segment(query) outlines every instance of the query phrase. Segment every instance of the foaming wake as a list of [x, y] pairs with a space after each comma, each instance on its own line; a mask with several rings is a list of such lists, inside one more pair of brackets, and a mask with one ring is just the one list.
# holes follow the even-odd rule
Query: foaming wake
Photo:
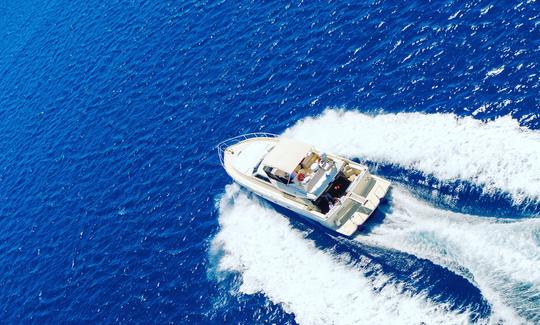
[[372, 161], [397, 164], [403, 167], [418, 170], [442, 180], [465, 180], [482, 187], [487, 191], [501, 191], [509, 193], [517, 204], [526, 199], [540, 201], [540, 133], [519, 126], [518, 122], [508, 117], [503, 117], [491, 122], [484, 123], [469, 117], [459, 118], [452, 114], [431, 114], [411, 113], [385, 114], [373, 116], [353, 111], [330, 110], [317, 117], [304, 119], [285, 132], [285, 136], [299, 139], [317, 145], [320, 149], [346, 156], [366, 158]]
[[367, 277], [365, 263], [350, 265], [345, 262], [346, 258], [327, 251], [318, 249], [312, 241], [306, 239], [303, 233], [291, 227], [288, 220], [256, 199], [251, 198], [236, 185], [227, 186], [226, 192], [219, 202], [220, 230], [213, 242], [213, 250], [221, 252], [217, 268], [221, 271], [233, 271], [241, 274], [242, 282], [239, 289], [244, 294], [262, 293], [272, 301], [281, 305], [286, 311], [294, 314], [297, 322], [304, 324], [418, 324], [422, 323], [461, 324], [469, 322], [469, 314], [449, 310], [448, 306], [431, 301], [423, 295], [407, 293], [398, 283], [390, 281], [384, 274], [377, 272]]
[[394, 187], [392, 194], [391, 207], [382, 224], [378, 225], [368, 234], [361, 234], [355, 239], [368, 244], [390, 248], [409, 253], [421, 258], [428, 259], [465, 277], [477, 285], [486, 299], [492, 304], [494, 312], [501, 318], [514, 323], [523, 323], [523, 319], [536, 323], [540, 321], [540, 219], [503, 220], [498, 218], [487, 218], [470, 216], [434, 208], [415, 198], [409, 193], [402, 189]]
[[[506, 117], [485, 123], [468, 117], [459, 118], [451, 114], [429, 114], [413, 113], [385, 114], [372, 116], [352, 111], [328, 110], [318, 117], [304, 119], [288, 130], [285, 135], [315, 144], [322, 149], [350, 157], [364, 158], [369, 160], [395, 164], [432, 175], [441, 180], [465, 180], [491, 191], [503, 191], [509, 193], [517, 204], [525, 199], [540, 200], [540, 133], [520, 127], [516, 121]], [[395, 188], [393, 192], [392, 209], [383, 222], [367, 235], [359, 236], [358, 240], [407, 252], [444, 266], [466, 277], [478, 286], [499, 317], [515, 323], [522, 322], [521, 317], [531, 321], [540, 322], [540, 219], [523, 219], [516, 221], [469, 216], [434, 208], [416, 199], [408, 192]]]

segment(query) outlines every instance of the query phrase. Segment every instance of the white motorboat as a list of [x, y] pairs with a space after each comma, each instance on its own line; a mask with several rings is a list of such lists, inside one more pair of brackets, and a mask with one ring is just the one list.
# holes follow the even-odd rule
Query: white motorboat
[[345, 158], [318, 151], [309, 144], [267, 133], [251, 133], [226, 140], [218, 145], [220, 160], [226, 171], [237, 183], [271, 202], [295, 212], [330, 229], [346, 236], [351, 236], [369, 217], [378, 206], [389, 190], [390, 182], [377, 176], [370, 174], [367, 167]]

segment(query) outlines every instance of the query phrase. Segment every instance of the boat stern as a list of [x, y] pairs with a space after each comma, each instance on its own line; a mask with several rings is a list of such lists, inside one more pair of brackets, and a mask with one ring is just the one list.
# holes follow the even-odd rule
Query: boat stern
[[334, 223], [336, 227], [335, 231], [346, 236], [351, 236], [366, 222], [376, 209], [387, 194], [391, 184], [389, 181], [373, 175], [368, 175], [367, 179], [369, 183], [366, 191], [366, 185], [359, 184], [354, 188], [343, 203], [342, 206], [333, 218]]

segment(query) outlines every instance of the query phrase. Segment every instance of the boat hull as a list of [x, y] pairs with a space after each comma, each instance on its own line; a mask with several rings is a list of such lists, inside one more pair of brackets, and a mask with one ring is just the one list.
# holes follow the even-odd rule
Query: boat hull
[[[223, 165], [226, 171], [235, 182], [264, 199], [283, 208], [291, 211], [309, 221], [320, 225], [336, 233], [347, 236], [353, 235], [361, 225], [367, 221], [387, 193], [391, 183], [375, 175], [371, 175], [375, 183], [373, 187], [366, 199], [365, 206], [370, 208], [354, 212], [351, 217], [347, 220], [340, 224], [317, 211], [311, 207], [302, 200], [292, 196], [277, 189], [271, 185], [250, 175], [247, 175], [237, 170], [234, 166], [234, 160], [244, 148], [255, 141], [279, 141], [279, 139], [273, 138], [251, 138], [235, 144], [225, 149], [223, 155]], [[341, 157], [336, 157], [342, 160], [346, 161], [351, 165], [360, 167], [361, 165]]]

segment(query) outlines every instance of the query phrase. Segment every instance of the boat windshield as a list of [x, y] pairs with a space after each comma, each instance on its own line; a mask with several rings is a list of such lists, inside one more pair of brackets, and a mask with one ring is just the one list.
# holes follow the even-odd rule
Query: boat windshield
[[264, 172], [268, 175], [268, 177], [284, 184], [289, 184], [290, 179], [287, 175], [287, 174], [277, 169], [270, 167], [266, 166], [263, 168]]

